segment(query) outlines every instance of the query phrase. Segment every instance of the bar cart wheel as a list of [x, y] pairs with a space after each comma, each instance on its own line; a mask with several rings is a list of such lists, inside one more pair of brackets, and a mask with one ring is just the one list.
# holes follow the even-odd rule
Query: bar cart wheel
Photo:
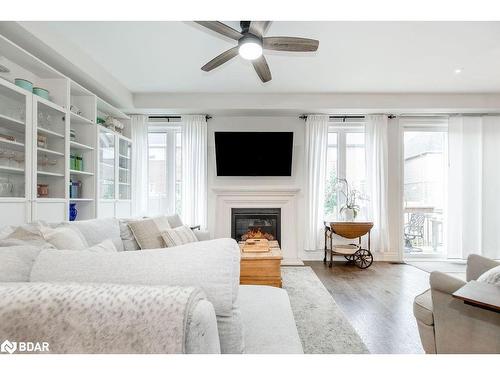
[[361, 269], [365, 269], [369, 267], [373, 262], [373, 257], [370, 251], [366, 249], [359, 249], [354, 253], [352, 257], [354, 258], [353, 260], [356, 266]]

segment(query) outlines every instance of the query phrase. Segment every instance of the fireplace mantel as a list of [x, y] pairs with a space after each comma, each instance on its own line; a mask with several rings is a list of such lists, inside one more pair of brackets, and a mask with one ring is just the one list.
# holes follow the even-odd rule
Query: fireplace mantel
[[251, 187], [242, 187], [214, 188], [210, 190], [216, 195], [215, 208], [215, 213], [214, 234], [216, 238], [227, 237], [231, 237], [231, 208], [281, 208], [281, 246], [283, 253], [283, 264], [302, 264], [298, 255], [299, 244], [300, 238], [298, 234], [297, 217], [297, 196], [300, 192], [300, 189], [292, 187], [267, 187], [263, 188]]

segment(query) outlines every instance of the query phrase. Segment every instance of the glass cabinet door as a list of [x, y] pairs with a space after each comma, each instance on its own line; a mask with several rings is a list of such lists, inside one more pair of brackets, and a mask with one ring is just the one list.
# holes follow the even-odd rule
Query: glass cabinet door
[[10, 88], [6, 81], [4, 86], [3, 82], [0, 78], [0, 200], [7, 200], [10, 198], [26, 198], [26, 175], [29, 163], [26, 162], [28, 142], [26, 117], [27, 105], [27, 96], [19, 92], [21, 90], [14, 88]]
[[118, 180], [119, 188], [119, 200], [131, 200], [131, 144], [127, 139], [120, 138], [119, 141], [119, 182]]
[[99, 134], [99, 181], [100, 199], [115, 199], [115, 137], [114, 133], [105, 129], [100, 129]]

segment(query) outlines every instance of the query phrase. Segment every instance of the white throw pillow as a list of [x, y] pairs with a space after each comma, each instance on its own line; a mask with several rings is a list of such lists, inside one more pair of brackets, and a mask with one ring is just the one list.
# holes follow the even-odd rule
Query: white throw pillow
[[89, 248], [89, 246], [86, 241], [82, 234], [76, 228], [72, 228], [68, 226], [62, 226], [57, 228], [53, 228], [42, 226], [40, 229], [42, 235], [45, 241], [46, 241], [53, 245], [56, 249], [63, 250], [83, 250]]
[[197, 242], [198, 240], [192, 230], [188, 226], [185, 225], [171, 229], [166, 230], [161, 233], [167, 247], [171, 247], [178, 246], [193, 242]]
[[160, 216], [147, 219], [129, 222], [128, 225], [141, 249], [153, 249], [164, 248], [165, 244], [161, 234], [161, 233], [166, 230], [171, 228], [166, 216]]
[[488, 283], [495, 285], [500, 286], [500, 265], [497, 266], [487, 271], [478, 277], [477, 281], [479, 282], [483, 282]]
[[95, 252], [116, 252], [118, 251], [113, 242], [111, 239], [108, 239], [104, 241], [85, 250]]

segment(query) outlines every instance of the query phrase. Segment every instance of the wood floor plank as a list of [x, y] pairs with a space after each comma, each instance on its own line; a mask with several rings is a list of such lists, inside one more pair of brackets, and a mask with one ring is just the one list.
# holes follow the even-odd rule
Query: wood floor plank
[[344, 262], [334, 262], [333, 268], [329, 268], [321, 262], [303, 262], [311, 267], [328, 290], [364, 341], [371, 353], [385, 354], [400, 353], [423, 353], [415, 319], [413, 315], [413, 300], [416, 295], [429, 288], [429, 274], [412, 266], [404, 264], [395, 264], [384, 262], [375, 262], [369, 269], [361, 270], [352, 265], [348, 265]]

